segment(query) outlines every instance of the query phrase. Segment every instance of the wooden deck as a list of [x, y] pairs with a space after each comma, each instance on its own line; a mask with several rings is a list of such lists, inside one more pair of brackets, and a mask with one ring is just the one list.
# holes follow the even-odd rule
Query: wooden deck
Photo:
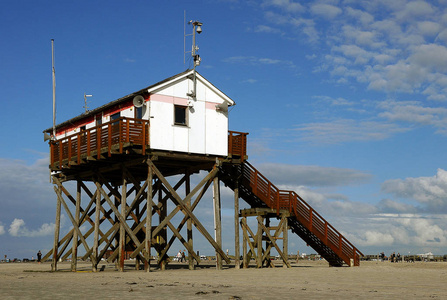
[[[96, 161], [109, 158], [113, 155], [118, 154], [128, 154], [145, 155], [153, 152], [150, 147], [149, 130], [149, 122], [146, 120], [122, 117], [121, 118], [93, 127], [54, 141], [50, 141], [50, 169], [53, 171], [58, 171], [90, 161]], [[228, 157], [234, 159], [239, 159], [243, 161], [247, 158], [246, 151], [246, 137], [247, 133], [229, 131], [228, 140]], [[179, 154], [176, 155], [184, 157], [186, 154]], [[176, 154], [170, 153], [171, 157]]]

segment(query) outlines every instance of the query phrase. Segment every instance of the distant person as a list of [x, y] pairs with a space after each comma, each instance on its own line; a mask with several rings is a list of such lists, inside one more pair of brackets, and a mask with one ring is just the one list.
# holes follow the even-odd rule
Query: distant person
[[186, 258], [185, 251], [183, 251], [181, 255], [182, 262], [186, 262]]
[[178, 262], [182, 262], [182, 254], [180, 249], [177, 255], [177, 260]]
[[37, 254], [37, 260], [39, 264], [41, 263], [41, 259], [42, 255], [41, 251], [39, 250]]

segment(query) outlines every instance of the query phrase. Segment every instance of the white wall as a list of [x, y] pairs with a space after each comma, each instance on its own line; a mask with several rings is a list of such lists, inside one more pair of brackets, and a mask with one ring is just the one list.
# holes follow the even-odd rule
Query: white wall
[[[151, 116], [154, 116], [150, 120], [150, 145], [152, 149], [175, 151], [190, 153], [218, 155], [226, 156], [228, 152], [227, 140], [228, 130], [228, 118], [226, 113], [217, 112], [215, 106], [224, 101], [209, 88], [199, 81], [197, 83], [197, 101], [187, 97], [186, 94], [192, 90], [193, 85], [192, 80], [185, 78], [183, 81], [173, 84], [150, 96], [150, 104]], [[188, 119], [188, 126], [174, 125], [174, 104], [191, 106], [187, 109]], [[209, 99], [213, 100], [211, 103]]]

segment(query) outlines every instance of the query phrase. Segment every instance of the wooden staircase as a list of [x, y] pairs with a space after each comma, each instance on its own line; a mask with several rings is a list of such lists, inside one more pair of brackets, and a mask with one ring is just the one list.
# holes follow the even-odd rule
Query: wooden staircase
[[349, 266], [359, 266], [360, 256], [364, 255], [299, 196], [293, 191], [280, 190], [273, 184], [247, 161], [242, 160], [238, 163], [224, 163], [221, 167], [219, 175], [224, 184], [232, 189], [239, 188], [239, 195], [243, 199], [253, 208], [269, 208], [274, 209], [279, 212], [281, 210], [287, 210], [292, 214], [288, 219], [289, 225], [293, 233], [297, 234], [301, 238], [320, 255], [327, 260], [330, 266], [342, 266], [346, 264]]

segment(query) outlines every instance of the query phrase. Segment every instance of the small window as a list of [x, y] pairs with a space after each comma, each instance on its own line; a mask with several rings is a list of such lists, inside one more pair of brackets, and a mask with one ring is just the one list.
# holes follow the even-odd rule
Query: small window
[[120, 118], [120, 112], [113, 114], [110, 116], [110, 120], [112, 121], [117, 119]]
[[180, 125], [187, 126], [187, 106], [174, 105], [174, 124], [176, 125]]
[[135, 119], [142, 119], [143, 117], [143, 106], [139, 107], [135, 107]]
[[102, 115], [96, 115], [96, 126], [102, 125]]

